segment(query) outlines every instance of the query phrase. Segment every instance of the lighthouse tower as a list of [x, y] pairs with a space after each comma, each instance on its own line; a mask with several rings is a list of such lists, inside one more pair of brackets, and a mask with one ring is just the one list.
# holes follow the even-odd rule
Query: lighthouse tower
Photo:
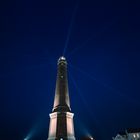
[[58, 63], [57, 74], [56, 87], [55, 92], [54, 105], [52, 111], [52, 112], [50, 115], [50, 122], [49, 131], [48, 140], [75, 140], [74, 131], [73, 118], [74, 114], [71, 111], [70, 104], [69, 93], [68, 86], [67, 69], [67, 62], [65, 58], [63, 56], [59, 58]]

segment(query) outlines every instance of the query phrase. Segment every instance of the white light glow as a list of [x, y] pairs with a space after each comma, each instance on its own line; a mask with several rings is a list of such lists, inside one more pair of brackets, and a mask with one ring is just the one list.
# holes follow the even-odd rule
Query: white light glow
[[62, 55], [61, 60], [65, 60], [65, 57], [63, 56]]
[[92, 139], [94, 138], [90, 137], [91, 140], [94, 140]]
[[65, 60], [67, 59], [63, 56], [59, 58], [59, 61], [62, 60], [66, 61]]
[[133, 133], [134, 139], [136, 137], [135, 133], [134, 135]]
[[89, 133], [88, 136], [91, 140], [95, 140], [94, 139]]

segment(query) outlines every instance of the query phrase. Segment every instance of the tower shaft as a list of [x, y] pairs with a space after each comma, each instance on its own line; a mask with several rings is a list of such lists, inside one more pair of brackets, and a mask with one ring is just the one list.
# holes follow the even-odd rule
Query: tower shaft
[[50, 120], [49, 135], [48, 140], [75, 140], [74, 132], [73, 119], [73, 113], [71, 113], [70, 103], [69, 96], [68, 84], [67, 73], [67, 63], [65, 58], [64, 57], [60, 57], [58, 61], [57, 75], [56, 86], [55, 92], [54, 105], [52, 111], [52, 112], [50, 115]]
[[63, 57], [59, 59], [58, 62], [57, 78], [56, 83], [55, 97], [54, 102], [53, 112], [60, 111], [70, 111], [70, 103], [69, 99], [68, 86], [67, 71], [67, 63], [66, 61]]

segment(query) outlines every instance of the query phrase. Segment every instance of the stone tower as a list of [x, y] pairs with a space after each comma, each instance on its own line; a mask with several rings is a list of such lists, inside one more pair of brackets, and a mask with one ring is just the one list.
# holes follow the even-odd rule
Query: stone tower
[[50, 120], [49, 133], [48, 140], [75, 140], [74, 131], [73, 118], [74, 114], [71, 112], [69, 96], [68, 84], [67, 73], [67, 62], [65, 58], [63, 56], [59, 58], [58, 63], [57, 75], [56, 86], [55, 92], [54, 105], [52, 111], [52, 112], [50, 115]]

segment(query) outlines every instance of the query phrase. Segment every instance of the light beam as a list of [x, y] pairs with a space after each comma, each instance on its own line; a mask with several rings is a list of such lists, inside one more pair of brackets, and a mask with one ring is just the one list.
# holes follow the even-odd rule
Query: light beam
[[77, 0], [77, 2], [74, 9], [71, 20], [70, 25], [68, 31], [67, 37], [65, 43], [64, 49], [63, 52], [63, 56], [65, 56], [68, 45], [71, 33], [74, 22], [76, 16], [77, 8], [78, 10], [79, 0]]
[[92, 75], [84, 71], [83, 70], [72, 65], [68, 65], [70, 66], [81, 73], [81, 74], [85, 75], [85, 76], [99, 84], [105, 88], [107, 88], [115, 93], [117, 93], [117, 95], [118, 95], [125, 98], [127, 97], [127, 99], [128, 99], [132, 102], [138, 104], [136, 105], [140, 105], [140, 103], [135, 100], [131, 97], [119, 91], [118, 91], [112, 87], [104, 83], [102, 83], [98, 80]]

